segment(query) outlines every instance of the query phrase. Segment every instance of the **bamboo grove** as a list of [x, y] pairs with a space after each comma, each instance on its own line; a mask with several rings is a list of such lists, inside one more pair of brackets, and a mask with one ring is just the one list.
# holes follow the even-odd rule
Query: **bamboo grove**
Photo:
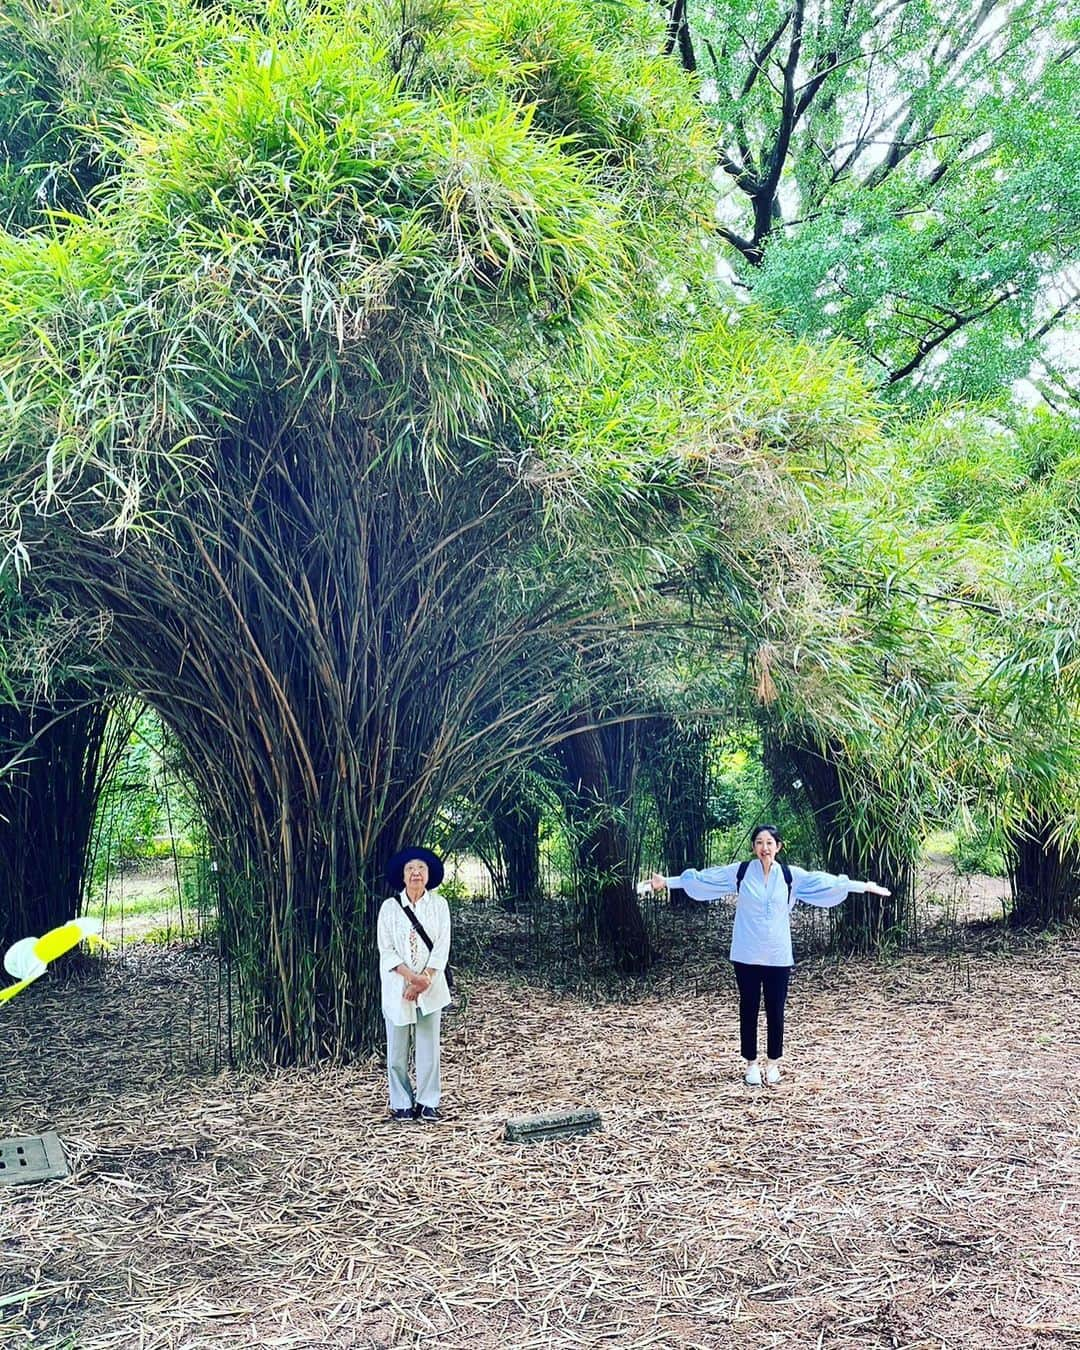
[[[908, 418], [883, 408], [853, 349], [841, 341], [796, 341], [751, 307], [738, 316], [716, 281], [718, 140], [693, 78], [665, 53], [663, 11], [634, 3], [357, 4], [344, 0], [212, 7], [162, 0], [161, 4], [5, 11], [4, 61], [27, 111], [6, 130], [25, 167], [6, 182], [8, 232], [0, 240], [4, 664], [11, 750], [63, 725], [86, 804], [99, 788], [106, 707], [128, 698], [155, 709], [180, 748], [215, 858], [223, 949], [237, 982], [242, 1036], [248, 1051], [284, 1064], [363, 1053], [377, 1012], [371, 929], [387, 860], [404, 840], [428, 835], [446, 803], [460, 803], [509, 888], [534, 896], [540, 801], [555, 802], [572, 825], [585, 906], [621, 966], [640, 969], [652, 958], [634, 901], [636, 802], [647, 795], [669, 852], [707, 846], [707, 765], [718, 731], [733, 723], [759, 726], [777, 795], [802, 793], [822, 860], [885, 872], [899, 899], [852, 916], [853, 941], [877, 943], [904, 925], [914, 858], [926, 824], [993, 803], [1019, 872], [1053, 855], [1053, 918], [1073, 916], [1075, 741], [1077, 590], [1065, 557], [1075, 533], [1075, 424], [940, 407]], [[956, 505], [956, 464], [976, 444], [1013, 461], [996, 499]], [[68, 63], [66, 91], [52, 89], [46, 39], [60, 30], [70, 47], [106, 53], [99, 66]], [[17, 811], [5, 808], [3, 925], [16, 925]], [[23, 671], [44, 624], [62, 656]], [[44, 789], [38, 812], [56, 822], [68, 810]], [[1038, 912], [1044, 877], [1018, 881]]]
[[[9, 247], [5, 277], [22, 310], [8, 331], [10, 559], [28, 561], [26, 592], [109, 618], [96, 657], [107, 682], [156, 706], [182, 739], [221, 866], [223, 918], [254, 1045], [283, 1060], [347, 1054], [363, 1046], [375, 1000], [367, 940], [385, 860], [405, 837], [424, 830], [439, 800], [537, 750], [578, 688], [585, 703], [610, 638], [615, 581], [549, 554], [544, 528], [546, 477], [532, 444], [545, 400], [584, 369], [590, 340], [633, 308], [639, 266], [631, 247], [643, 198], [655, 197], [655, 216], [696, 209], [692, 105], [674, 70], [626, 50], [656, 97], [624, 108], [625, 131], [597, 125], [588, 156], [509, 97], [520, 68], [499, 53], [513, 28], [466, 31], [477, 59], [443, 77], [434, 54], [405, 77], [368, 14], [357, 12], [344, 32], [337, 16], [252, 37], [193, 88], [185, 113], [129, 145], [108, 196], [64, 241], [27, 236]], [[650, 185], [618, 162], [637, 141], [642, 159], [658, 144]], [[666, 519], [668, 507], [640, 492], [643, 511]], [[619, 540], [613, 532], [602, 566], [618, 568]], [[610, 59], [597, 76], [612, 82], [621, 73]]]

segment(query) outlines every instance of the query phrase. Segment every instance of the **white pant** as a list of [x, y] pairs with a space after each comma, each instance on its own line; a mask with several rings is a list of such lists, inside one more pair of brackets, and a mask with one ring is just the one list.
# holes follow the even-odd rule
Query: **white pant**
[[396, 1026], [386, 1019], [387, 1037], [387, 1066], [390, 1106], [392, 1110], [408, 1109], [415, 1104], [437, 1107], [441, 1097], [440, 1064], [440, 1034], [441, 1010], [426, 1015], [418, 1009], [415, 1027], [416, 1089], [414, 1094], [409, 1075], [409, 1052], [414, 1028], [410, 1025]]

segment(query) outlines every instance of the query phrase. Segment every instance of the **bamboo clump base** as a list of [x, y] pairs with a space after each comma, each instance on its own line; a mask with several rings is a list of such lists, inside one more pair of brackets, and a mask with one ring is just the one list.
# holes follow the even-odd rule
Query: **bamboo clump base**
[[[646, 985], [629, 1001], [608, 1004], [473, 976], [467, 1012], [445, 1026], [445, 1123], [437, 1127], [387, 1123], [380, 1066], [194, 1075], [179, 1064], [178, 1033], [209, 959], [198, 952], [136, 950], [67, 985], [42, 985], [8, 1007], [0, 1134], [59, 1130], [73, 1171], [67, 1180], [11, 1189], [0, 1198], [0, 1343], [12, 1350], [193, 1350], [254, 1345], [279, 1350], [369, 1350], [426, 1345], [446, 1350], [721, 1347], [1055, 1348], [1079, 1342], [1075, 940], [878, 964], [808, 962], [795, 973], [784, 1082], [774, 1090], [743, 1087], [735, 1054], [731, 979], [720, 961], [709, 992], [649, 993]], [[504, 1143], [506, 1116], [570, 1109], [585, 1099], [602, 1111], [604, 1130], [535, 1146]]]

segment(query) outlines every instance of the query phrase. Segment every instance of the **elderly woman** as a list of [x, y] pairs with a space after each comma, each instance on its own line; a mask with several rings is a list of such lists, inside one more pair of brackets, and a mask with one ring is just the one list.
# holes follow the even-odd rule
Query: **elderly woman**
[[754, 1087], [763, 1083], [757, 1044], [760, 1003], [764, 992], [767, 1030], [767, 1055], [763, 1080], [772, 1086], [780, 1081], [779, 1061], [783, 1053], [784, 1011], [793, 957], [789, 915], [797, 902], [828, 908], [841, 903], [851, 892], [888, 896], [890, 892], [877, 884], [788, 866], [776, 861], [783, 842], [775, 825], [756, 826], [751, 835], [754, 859], [702, 870], [687, 869], [678, 877], [651, 876], [653, 890], [682, 888], [693, 900], [710, 902], [731, 894], [737, 898], [730, 954], [739, 991], [741, 1053], [746, 1065], [743, 1081]]
[[[379, 911], [377, 930], [382, 989], [382, 1007], [387, 1029], [387, 1065], [390, 1113], [395, 1121], [419, 1120], [429, 1124], [440, 1121], [440, 1011], [452, 1001], [446, 977], [451, 931], [449, 905], [436, 889], [445, 874], [441, 860], [427, 849], [411, 845], [395, 854], [388, 867], [388, 881], [397, 893], [385, 899]], [[416, 1088], [409, 1077], [410, 1042], [415, 1039]]]

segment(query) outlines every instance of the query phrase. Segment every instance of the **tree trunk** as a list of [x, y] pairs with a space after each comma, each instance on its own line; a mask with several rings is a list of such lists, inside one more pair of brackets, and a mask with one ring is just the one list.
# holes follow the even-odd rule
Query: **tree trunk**
[[777, 790], [786, 794], [800, 793], [810, 809], [819, 841], [823, 869], [835, 875], [847, 875], [855, 879], [877, 881], [892, 892], [888, 897], [852, 893], [834, 912], [834, 934], [840, 945], [855, 951], [876, 951], [891, 942], [905, 939], [914, 932], [913, 897], [916, 856], [902, 845], [908, 831], [896, 829], [895, 824], [882, 819], [874, 833], [874, 846], [856, 838], [849, 822], [850, 810], [844, 798], [840, 752], [821, 751], [792, 741], [767, 745], [766, 763]]
[[540, 861], [540, 828], [542, 813], [540, 805], [522, 794], [499, 802], [492, 816], [492, 828], [499, 854], [502, 877], [498, 893], [499, 902], [510, 912], [530, 909], [540, 900], [542, 893]]
[[713, 822], [709, 800], [711, 739], [707, 732], [697, 727], [682, 728], [665, 718], [649, 723], [648, 775], [660, 827], [665, 875], [675, 875], [688, 866], [703, 866], [706, 862], [708, 832]]
[[667, 7], [667, 34], [663, 50], [665, 55], [670, 55], [677, 49], [680, 63], [685, 71], [691, 74], [696, 73], [697, 65], [687, 13], [687, 0], [673, 0]]
[[634, 887], [641, 849], [633, 840], [629, 824], [636, 767], [636, 737], [632, 729], [616, 726], [579, 731], [565, 742], [560, 752], [569, 789], [567, 811], [576, 833], [576, 853], [585, 912], [610, 947], [617, 967], [625, 972], [646, 970], [655, 957]]
[[1046, 817], [1029, 821], [1025, 830], [1015, 832], [1011, 839], [1009, 876], [1012, 895], [1010, 921], [1014, 926], [1045, 928], [1053, 924], [1076, 923], [1080, 918], [1080, 850], [1063, 848], [1052, 837], [1052, 824]]

